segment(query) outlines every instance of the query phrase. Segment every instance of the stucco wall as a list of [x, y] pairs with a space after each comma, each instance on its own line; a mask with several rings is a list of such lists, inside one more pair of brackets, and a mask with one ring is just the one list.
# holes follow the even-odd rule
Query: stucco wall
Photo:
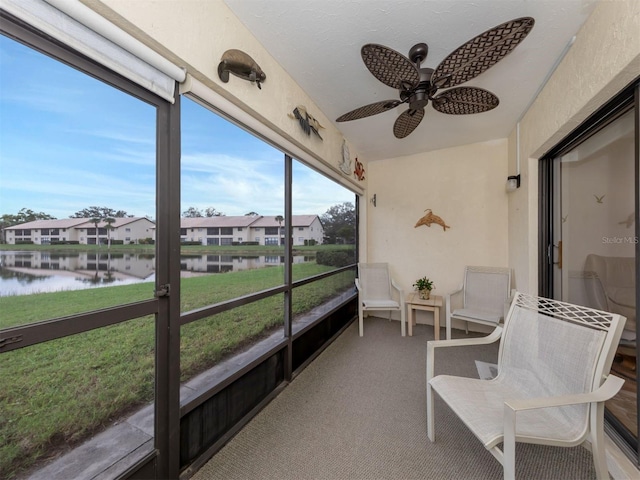
[[[538, 161], [540, 157], [640, 74], [640, 3], [636, 0], [605, 0], [598, 3], [594, 11], [576, 37], [575, 42], [521, 122], [520, 127], [520, 145], [522, 188], [509, 196], [509, 265], [514, 269], [518, 289], [537, 294], [538, 283]], [[509, 138], [510, 145], [509, 172], [516, 170], [516, 134], [515, 127]]]
[[[388, 262], [397, 280], [407, 292], [411, 291], [413, 282], [418, 278], [426, 276], [433, 280], [436, 286], [435, 294], [444, 295], [461, 285], [464, 265], [507, 266], [508, 257], [507, 230], [507, 194], [504, 189], [507, 172], [507, 140], [503, 139], [369, 163], [369, 196], [364, 202], [367, 212], [367, 262]], [[413, 227], [429, 207], [451, 227], [445, 231], [438, 225]], [[376, 194], [376, 207], [371, 204], [370, 197]]]

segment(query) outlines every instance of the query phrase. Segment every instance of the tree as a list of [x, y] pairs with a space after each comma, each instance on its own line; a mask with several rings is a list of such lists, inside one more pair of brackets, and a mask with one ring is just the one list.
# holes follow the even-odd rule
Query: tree
[[102, 207], [92, 206], [87, 208], [86, 208], [79, 211], [70, 216], [70, 218], [102, 218], [113, 217], [118, 218], [131, 217], [133, 216], [122, 210], [117, 211], [113, 209], [106, 207]]
[[114, 229], [113, 225], [116, 221], [116, 219], [112, 217], [107, 217], [102, 220], [106, 223], [107, 235], [107, 240], [108, 248], [110, 248], [110, 231]]
[[94, 224], [95, 225], [96, 235], [96, 245], [99, 245], [99, 223], [101, 222], [101, 218], [96, 216], [97, 217], [92, 217], [89, 221], [89, 222]]
[[253, 211], [246, 213], [245, 216], [259, 216], [259, 214], [257, 212]]
[[182, 213], [182, 217], [187, 218], [196, 218], [203, 217], [202, 213], [198, 208], [194, 207], [190, 207]]
[[190, 207], [182, 213], [182, 217], [187, 218], [213, 217], [220, 216], [224, 216], [225, 214], [216, 210], [214, 207], [208, 207], [203, 211], [196, 207]]
[[207, 217], [224, 216], [225, 214], [216, 210], [214, 207], [207, 207], [205, 210], [205, 216]]
[[47, 220], [56, 219], [56, 218], [43, 212], [35, 212], [31, 209], [23, 208], [16, 214], [3, 214], [0, 218], [0, 229], [2, 236], [0, 240], [3, 244], [5, 241], [5, 236], [4, 228], [37, 220]]
[[10, 214], [2, 214], [2, 220], [3, 226], [9, 226], [18, 224], [25, 223], [37, 220], [45, 220], [56, 219], [52, 216], [43, 212], [36, 212], [30, 209], [22, 208], [18, 213], [14, 215]]
[[279, 225], [279, 231], [281, 235], [282, 233], [282, 222], [284, 221], [284, 217], [282, 215], [279, 215], [275, 216], [275, 221], [277, 221]]
[[324, 243], [333, 244], [342, 243], [351, 244], [355, 243], [356, 214], [354, 205], [350, 202], [344, 202], [344, 203], [332, 206], [320, 217], [324, 230]]

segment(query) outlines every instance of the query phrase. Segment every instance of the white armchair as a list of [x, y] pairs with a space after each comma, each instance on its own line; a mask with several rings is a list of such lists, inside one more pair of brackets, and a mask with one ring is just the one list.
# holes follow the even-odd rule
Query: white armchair
[[[430, 341], [427, 347], [427, 425], [429, 439], [435, 442], [434, 417], [434, 390], [504, 467], [504, 479], [513, 479], [515, 475], [515, 442], [571, 447], [590, 439], [597, 478], [608, 479], [603, 428], [604, 402], [619, 392], [624, 380], [609, 374], [616, 348], [621, 336], [626, 319], [620, 315], [549, 299], [517, 293], [502, 327], [498, 326], [490, 336], [477, 339]], [[497, 375], [492, 381], [443, 375], [434, 376], [435, 349], [439, 348], [491, 343], [500, 340]], [[497, 447], [503, 442], [503, 451]]]
[[359, 322], [359, 335], [363, 337], [363, 319], [365, 311], [389, 311], [389, 319], [392, 311], [400, 311], [401, 332], [402, 336], [406, 336], [405, 305], [404, 292], [389, 275], [388, 263], [358, 263], [358, 278], [355, 279], [355, 284], [359, 294], [358, 308]]
[[463, 285], [457, 290], [446, 295], [445, 300], [446, 324], [446, 338], [451, 340], [451, 325], [453, 319], [465, 320], [468, 334], [468, 322], [472, 322], [492, 326], [498, 325], [503, 319], [510, 302], [511, 271], [509, 268], [491, 267], [467, 266], [465, 269]]

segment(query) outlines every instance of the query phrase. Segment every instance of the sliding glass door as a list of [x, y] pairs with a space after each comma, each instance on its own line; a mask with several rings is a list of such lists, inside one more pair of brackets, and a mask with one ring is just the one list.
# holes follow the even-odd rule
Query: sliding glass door
[[638, 111], [632, 87], [623, 98], [619, 98], [592, 118], [569, 139], [541, 162], [541, 256], [541, 294], [557, 299], [620, 314], [628, 319], [614, 359], [612, 372], [626, 380], [621, 392], [606, 404], [608, 424], [637, 458], [638, 448], [638, 405], [636, 320], [638, 245], [638, 148], [637, 125]]

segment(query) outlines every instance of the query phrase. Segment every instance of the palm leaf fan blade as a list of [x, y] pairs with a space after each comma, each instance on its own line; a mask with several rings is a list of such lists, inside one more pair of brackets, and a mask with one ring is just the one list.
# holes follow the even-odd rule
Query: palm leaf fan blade
[[499, 103], [498, 97], [489, 91], [475, 87], [458, 87], [446, 91], [436, 96], [433, 100], [432, 104], [434, 109], [442, 113], [454, 115], [459, 115], [481, 113], [491, 110], [497, 107]]
[[408, 110], [402, 113], [396, 120], [393, 128], [394, 136], [399, 139], [405, 138], [415, 130], [422, 120], [425, 113], [424, 109], [417, 110]]
[[335, 122], [344, 122], [363, 118], [385, 112], [399, 105], [402, 102], [395, 100], [385, 100], [360, 107], [344, 114], [337, 118]]
[[364, 63], [371, 73], [381, 82], [395, 89], [409, 89], [417, 86], [420, 80], [420, 74], [416, 66], [406, 57], [393, 49], [377, 44], [365, 44], [361, 50], [361, 55]]
[[472, 79], [479, 75], [500, 61], [522, 42], [534, 26], [534, 19], [530, 17], [522, 17], [501, 24], [475, 37], [461, 46], [444, 59], [435, 69], [431, 81], [438, 88], [446, 88], [456, 86]]

